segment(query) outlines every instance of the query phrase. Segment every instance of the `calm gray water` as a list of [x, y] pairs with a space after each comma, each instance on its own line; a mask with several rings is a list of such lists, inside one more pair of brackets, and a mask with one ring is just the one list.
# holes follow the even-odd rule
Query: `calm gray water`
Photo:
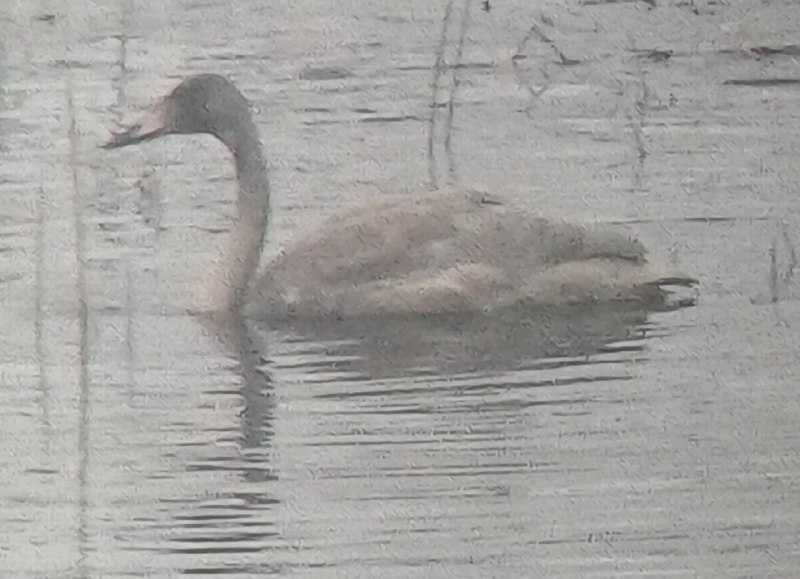
[[[537, 577], [795, 577], [800, 575], [799, 304], [793, 251], [800, 238], [800, 46], [800, 5], [790, 0], [659, 0], [644, 2], [490, 0], [444, 2], [123, 0], [92, 2], [8, 0], [0, 9], [0, 577], [95, 578], [205, 576], [508, 578]], [[113, 153], [97, 149], [110, 130], [193, 71], [226, 73], [251, 99], [271, 159], [274, 213], [268, 252], [339, 209], [451, 181], [484, 188], [550, 216], [629, 223], [660, 258], [698, 275], [703, 292], [698, 306], [664, 314], [598, 310], [512, 314], [503, 318], [366, 321], [326, 328], [259, 328], [236, 320], [222, 326], [184, 314], [190, 292], [224, 242], [236, 185], [223, 147], [207, 137], [175, 138]]]

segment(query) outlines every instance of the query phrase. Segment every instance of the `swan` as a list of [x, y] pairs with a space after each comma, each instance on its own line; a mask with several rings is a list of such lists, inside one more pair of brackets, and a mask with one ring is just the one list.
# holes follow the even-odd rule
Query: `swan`
[[267, 264], [262, 274], [256, 277], [268, 224], [270, 193], [266, 162], [248, 101], [232, 83], [218, 74], [199, 74], [185, 78], [138, 121], [115, 133], [103, 147], [110, 150], [173, 134], [209, 134], [221, 141], [233, 155], [238, 183], [237, 209], [225, 258], [212, 278], [205, 307], [212, 311], [234, 311], [249, 318], [304, 318], [481, 312], [522, 305], [563, 307], [576, 304], [633, 302], [649, 309], [665, 306], [671, 285], [693, 287], [698, 280], [649, 263], [643, 243], [623, 232], [536, 217], [477, 191], [450, 188], [393, 202], [374, 202], [337, 216], [303, 236]]

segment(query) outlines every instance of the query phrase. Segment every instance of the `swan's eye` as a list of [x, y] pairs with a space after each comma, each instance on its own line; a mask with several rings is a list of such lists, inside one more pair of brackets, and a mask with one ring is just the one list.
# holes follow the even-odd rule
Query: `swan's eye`
[[208, 102], [205, 102], [203, 105], [203, 109], [207, 112], [211, 113], [211, 108]]

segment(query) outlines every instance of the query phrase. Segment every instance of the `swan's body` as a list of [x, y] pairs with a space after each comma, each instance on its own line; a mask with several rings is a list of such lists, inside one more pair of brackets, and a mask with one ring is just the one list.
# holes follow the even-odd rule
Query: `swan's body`
[[510, 207], [482, 202], [480, 195], [456, 191], [442, 191], [398, 203], [372, 204], [330, 221], [326, 226], [297, 241], [289, 250], [268, 264], [264, 274], [252, 286], [246, 310], [250, 315], [306, 313], [343, 315], [401, 313], [434, 313], [446, 311], [493, 309], [525, 302], [553, 305], [593, 301], [631, 300], [651, 302], [664, 299], [658, 285], [653, 283], [667, 273], [656, 274], [645, 260], [645, 248], [637, 241], [615, 232], [534, 218]]
[[487, 201], [479, 192], [441, 191], [397, 202], [374, 203], [338, 217], [301, 239], [266, 266], [265, 272], [251, 283], [261, 255], [269, 207], [269, 186], [260, 143], [245, 98], [225, 78], [215, 75], [198, 75], [184, 80], [146, 120], [114, 138], [107, 147], [123, 146], [169, 133], [210, 133], [222, 141], [234, 155], [240, 190], [237, 221], [232, 230], [230, 247], [221, 272], [214, 278], [216, 302], [212, 309], [242, 308], [248, 317], [335, 316], [483, 311], [521, 304], [546, 305], [618, 301], [641, 302], [644, 307], [663, 307], [666, 295], [664, 285], [693, 285], [696, 281], [679, 273], [657, 270], [646, 259], [643, 244], [623, 233], [533, 217], [510, 206]]

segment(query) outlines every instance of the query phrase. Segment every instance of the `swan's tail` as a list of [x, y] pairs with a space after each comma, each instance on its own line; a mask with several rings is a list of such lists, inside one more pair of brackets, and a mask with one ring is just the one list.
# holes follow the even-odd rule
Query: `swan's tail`
[[699, 284], [698, 280], [694, 278], [682, 276], [671, 276], [669, 277], [663, 277], [651, 282], [652, 285], [663, 286], [674, 286], [693, 287]]
[[660, 277], [645, 284], [660, 293], [663, 308], [667, 310], [677, 309], [696, 305], [699, 295], [699, 280], [688, 276], [680, 275], [671, 275]]
[[694, 305], [698, 299], [697, 280], [672, 270], [662, 269], [650, 264], [634, 263], [620, 260], [593, 259], [584, 261], [566, 262], [532, 274], [524, 290], [530, 302], [554, 304], [627, 302], [640, 305], [646, 309], [669, 310]]

